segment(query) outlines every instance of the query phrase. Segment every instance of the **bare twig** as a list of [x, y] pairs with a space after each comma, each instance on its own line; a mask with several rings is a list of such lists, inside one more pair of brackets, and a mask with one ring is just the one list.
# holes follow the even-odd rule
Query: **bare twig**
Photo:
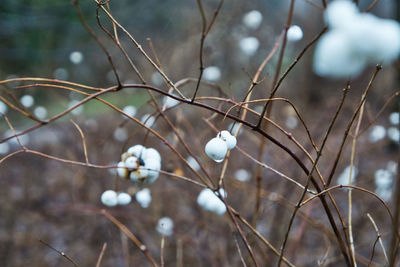
[[102, 210], [101, 214], [103, 215], [119, 228], [119, 229], [127, 235], [140, 250], [145, 256], [150, 263], [154, 266], [159, 266], [149, 252], [147, 248], [130, 230], [123, 224], [113, 216], [105, 210]]
[[235, 245], [237, 249], [241, 262], [244, 267], [248, 267], [247, 266], [243, 257], [238, 241], [236, 236], [235, 233], [232, 233], [235, 243]]
[[93, 0], [102, 10], [110, 19], [116, 25], [125, 33], [134, 44], [136, 47], [148, 61], [162, 76], [167, 82], [170, 86], [174, 88], [174, 90], [178, 93], [180, 97], [186, 99], [186, 98], [175, 85], [169, 78], [157, 65], [148, 55], [143, 49], [142, 47], [130, 33], [120, 24], [114, 18], [104, 7], [104, 6], [100, 4], [97, 0]]
[[[276, 90], [274, 90], [278, 81], [278, 78], [280, 73], [284, 55], [287, 41], [287, 33], [289, 28], [291, 24], [294, 8], [295, 0], [291, 0], [290, 3], [289, 11], [286, 23], [284, 30], [283, 39], [281, 49], [279, 55], [278, 61], [275, 72], [274, 78], [272, 84], [270, 97], [268, 98], [273, 98], [274, 95]], [[264, 107], [259, 120], [256, 127], [260, 127], [263, 120], [261, 119], [264, 117], [266, 110], [268, 106], [268, 101], [264, 106]]]
[[78, 264], [69, 256], [64, 252], [61, 251], [51, 246], [51, 245], [44, 241], [40, 239], [39, 242], [41, 242], [43, 244], [56, 252], [66, 259], [72, 264], [76, 267], [78, 267]]
[[[276, 92], [283, 81], [289, 73], [299, 61], [303, 56], [308, 49], [319, 40], [322, 35], [326, 32], [328, 28], [324, 27], [316, 36], [310, 43], [306, 45], [304, 49], [302, 50], [293, 62], [287, 69], [281, 77], [276, 83], [274, 83], [273, 89], [270, 94], [269, 98], [273, 98]], [[262, 121], [261, 120], [261, 119], [264, 115], [268, 107], [269, 103], [267, 102], [264, 106], [263, 111], [261, 114], [260, 119], [257, 125], [260, 126]]]
[[81, 10], [79, 4], [79, 0], [73, 0], [73, 4], [75, 8], [82, 25], [86, 30], [92, 37], [101, 48], [105, 54], [114, 73], [117, 83], [119, 87], [121, 86], [121, 82], [115, 66], [113, 62], [112, 58], [110, 54], [107, 50], [106, 48], [98, 38], [95, 33], [94, 33], [86, 22], [84, 18]]
[[365, 11], [366, 12], [370, 12], [379, 1], [380, 0], [374, 0]]
[[72, 119], [70, 120], [77, 129], [79, 132], [81, 136], [84, 152], [84, 153], [86, 164], [89, 164], [88, 155], [87, 151], [86, 140], [85, 136], [83, 132], [79, 126], [80, 125], [76, 124]]
[[[329, 136], [339, 114], [343, 105], [346, 96], [348, 91], [348, 86], [344, 90], [342, 98], [339, 104], [335, 114], [332, 118], [317, 154], [317, 156], [315, 160], [312, 168], [308, 175], [306, 185], [300, 198], [294, 210], [290, 219], [287, 231], [286, 231], [284, 240], [282, 244], [280, 258], [278, 262], [278, 267], [282, 260], [283, 255], [284, 251], [289, 235], [292, 226], [296, 215], [301, 206], [301, 203], [305, 197], [307, 192], [308, 187], [310, 183], [313, 171], [314, 171], [321, 156], [327, 140]], [[350, 266], [350, 262], [342, 239], [337, 229], [334, 221], [331, 223], [339, 244], [340, 249], [347, 264]]]
[[340, 147], [338, 151], [333, 165], [329, 176], [326, 183], [326, 187], [328, 187], [329, 186], [331, 182], [340, 158], [343, 148], [348, 136], [349, 132], [358, 113], [361, 108], [361, 107], [365, 101], [369, 91], [372, 86], [373, 82], [374, 82], [377, 75], [381, 69], [381, 65], [377, 65], [375, 71], [370, 80], [363, 94], [363, 97], [359, 103], [352, 116], [346, 128]]
[[[377, 234], [377, 241], [379, 240], [380, 245], [382, 249], [385, 259], [387, 264], [389, 264], [389, 260], [383, 243], [382, 238], [382, 237], [376, 224], [374, 220], [370, 214], [368, 213], [367, 212], [367, 216], [371, 222]], [[372, 252], [371, 259], [371, 263], [373, 258], [373, 254]], [[376, 242], [375, 242], [374, 247], [375, 249], [375, 246]]]
[[107, 243], [105, 242], [103, 245], [102, 249], [99, 255], [96, 265], [96, 267], [100, 267], [101, 262], [104, 255], [105, 251], [107, 247]]
[[164, 267], [165, 263], [164, 262], [164, 257], [165, 241], [165, 237], [166, 236], [162, 235], [160, 249], [161, 250], [160, 257], [160, 266], [163, 267]]
[[207, 21], [205, 13], [203, 8], [202, 1], [203, 0], [197, 0], [199, 11], [201, 15], [202, 21], [202, 31], [200, 43], [199, 61], [200, 63], [200, 71], [194, 94], [192, 98], [192, 101], [194, 101], [196, 97], [200, 84], [203, 75], [204, 67], [204, 61], [203, 56], [204, 44], [205, 40], [215, 21], [224, 1], [225, 0], [220, 0], [218, 6], [215, 11], [211, 21], [209, 25], [207, 27]]

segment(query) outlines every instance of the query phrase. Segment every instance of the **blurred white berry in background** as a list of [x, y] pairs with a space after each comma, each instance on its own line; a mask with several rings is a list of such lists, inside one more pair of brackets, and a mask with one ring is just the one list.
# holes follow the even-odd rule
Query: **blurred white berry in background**
[[321, 76], [328, 76], [336, 78], [347, 78], [356, 76], [361, 73], [364, 67], [369, 64], [378, 64], [380, 63], [389, 64], [397, 58], [400, 53], [400, 24], [394, 20], [382, 19], [368, 13], [360, 13], [357, 7], [353, 2], [344, 0], [332, 1], [328, 6], [324, 14], [324, 18], [330, 29], [326, 34], [322, 36], [316, 47], [314, 58], [314, 69], [315, 73]]
[[244, 15], [242, 20], [244, 25], [249, 28], [252, 29], [257, 29], [260, 25], [262, 21], [263, 17], [261, 13], [257, 10], [252, 10]]
[[[84, 108], [83, 105], [80, 105], [78, 106], [71, 111], [71, 114], [76, 115], [80, 115], [83, 111]], [[68, 108], [72, 108], [74, 106], [79, 103], [79, 101], [75, 99], [73, 100], [71, 100], [68, 105]]]
[[83, 54], [79, 51], [74, 51], [70, 53], [69, 57], [70, 61], [74, 64], [80, 64], [83, 60]]
[[314, 56], [314, 72], [321, 76], [328, 76], [336, 78], [356, 76], [361, 73], [367, 62], [365, 57], [354, 52], [351, 42], [343, 32], [337, 30], [333, 30], [322, 36], [316, 48]]
[[375, 181], [376, 186], [379, 188], [390, 188], [392, 184], [392, 180], [393, 180], [392, 174], [389, 170], [383, 169], [378, 169], [375, 173], [374, 175]]
[[103, 192], [101, 196], [101, 202], [105, 205], [109, 207], [113, 207], [117, 205], [118, 204], [118, 200], [117, 193], [115, 191], [111, 190], [106, 190], [108, 191]]
[[250, 56], [254, 55], [257, 51], [259, 47], [259, 40], [255, 37], [245, 37], [239, 41], [239, 46], [241, 50], [245, 55]]
[[150, 195], [150, 191], [148, 188], [144, 188], [136, 193], [135, 196], [136, 201], [139, 203], [142, 208], [147, 208], [149, 207], [152, 200], [151, 193]]
[[191, 168], [192, 168], [197, 171], [200, 170], [200, 166], [196, 160], [191, 156], [188, 156], [187, 159], [186, 159]]
[[37, 106], [34, 110], [34, 114], [37, 118], [41, 119], [45, 119], [47, 115], [47, 109], [45, 107], [41, 106]]
[[34, 102], [34, 98], [30, 95], [25, 95], [20, 98], [21, 105], [22, 104], [25, 108], [29, 108], [33, 106], [35, 101]]
[[[231, 130], [229, 131], [235, 134], [239, 127], [239, 123], [232, 122], [232, 124], [231, 122], [227, 128], [227, 129]], [[242, 129], [241, 127], [238, 135], [241, 135], [242, 133]]]
[[130, 204], [131, 200], [132, 199], [130, 195], [124, 192], [119, 192], [117, 196], [117, 199], [118, 205], [126, 205]]
[[[29, 134], [26, 134], [18, 136], [19, 141], [23, 144], [21, 145], [26, 145], [29, 143], [30, 139]], [[14, 137], [8, 141], [8, 144], [12, 146], [20, 146], [18, 142], [16, 137]], [[13, 136], [15, 135], [14, 131], [13, 131], [10, 129], [4, 133], [4, 137], [8, 137]], [[17, 134], [19, 132], [16, 128], [15, 130]]]
[[[197, 203], [204, 209], [208, 211], [216, 213], [218, 215], [223, 215], [226, 211], [226, 207], [224, 203], [219, 199], [213, 191], [207, 188], [201, 191], [197, 199]], [[225, 191], [221, 188], [219, 191], [222, 197], [226, 197], [226, 195]]]
[[239, 181], [244, 182], [249, 181], [251, 177], [250, 173], [245, 169], [238, 169], [234, 174], [235, 179]]
[[163, 84], [163, 78], [159, 72], [154, 72], [151, 77], [152, 82], [157, 86], [159, 86]]
[[285, 122], [285, 124], [289, 129], [293, 129], [297, 127], [298, 123], [298, 121], [297, 117], [293, 116], [291, 116], [287, 118]]
[[398, 163], [397, 163], [393, 161], [388, 161], [386, 169], [378, 169], [375, 173], [374, 178], [376, 187], [375, 192], [378, 195], [385, 201], [389, 201], [392, 195], [392, 191], [393, 181], [394, 178], [397, 174]]
[[114, 139], [120, 142], [122, 142], [126, 141], [128, 137], [128, 133], [126, 129], [125, 128], [121, 128], [119, 127], [114, 130]]
[[393, 142], [398, 143], [400, 142], [400, 133], [398, 128], [394, 127], [390, 127], [387, 132], [388, 137], [393, 141]]
[[355, 17], [359, 12], [358, 8], [353, 2], [346, 0], [336, 0], [338, 1], [333, 1], [329, 4], [327, 9], [325, 10], [324, 17], [325, 21], [329, 27], [333, 29], [336, 28], [345, 28], [349, 26], [349, 24], [353, 23]]
[[393, 161], [389, 161], [387, 164], [387, 165], [386, 169], [394, 175], [396, 175], [398, 170], [398, 163]]
[[0, 154], [7, 154], [9, 152], [10, 148], [9, 144], [6, 142], [4, 143], [0, 143]]
[[8, 109], [8, 107], [4, 102], [0, 101], [0, 113], [6, 113]]
[[[166, 96], [164, 96], [163, 101], [163, 105], [167, 106], [165, 107], [167, 108], [171, 108], [179, 104], [179, 101], [173, 98]], [[176, 94], [172, 93], [172, 95], [176, 96]]]
[[295, 42], [301, 40], [303, 37], [303, 32], [300, 26], [296, 25], [291, 25], [288, 30], [287, 33], [287, 40], [290, 41]]
[[136, 107], [131, 105], [127, 105], [129, 106], [125, 106], [122, 111], [131, 117], [134, 117], [136, 115], [137, 111]]
[[53, 75], [54, 78], [60, 80], [67, 80], [69, 76], [68, 71], [64, 68], [58, 68], [54, 70]]
[[376, 126], [373, 126], [369, 134], [369, 141], [374, 143], [378, 141], [379, 141], [384, 138], [386, 134], [386, 130], [383, 126], [379, 125], [374, 125]]
[[395, 125], [399, 125], [400, 119], [400, 117], [399, 112], [394, 112], [389, 115], [389, 120], [391, 124]]
[[377, 187], [375, 191], [375, 193], [385, 201], [386, 201], [386, 202], [390, 200], [392, 195], [392, 191], [391, 188], [383, 188]]
[[152, 127], [155, 121], [155, 120], [154, 116], [152, 116], [149, 114], [144, 114], [141, 119], [141, 121], [145, 126], [149, 128]]
[[221, 78], [221, 73], [220, 69], [216, 66], [208, 66], [210, 67], [206, 67], [203, 71], [203, 76], [204, 80], [212, 82], [216, 82], [220, 80]]
[[156, 230], [161, 234], [166, 236], [170, 236], [173, 234], [173, 230], [174, 224], [171, 218], [167, 217], [160, 218], [157, 224]]
[[349, 185], [350, 170], [351, 172], [351, 185], [354, 185], [356, 181], [356, 176], [357, 178], [358, 171], [357, 167], [353, 166], [352, 169], [350, 165], [348, 166], [347, 166], [339, 176], [337, 183], [339, 185]]
[[378, 195], [385, 201], [389, 201], [392, 195], [392, 189], [391, 189], [393, 182], [393, 177], [394, 173], [387, 169], [378, 169], [375, 173], [374, 177], [375, 179], [375, 183], [376, 187], [375, 192]]

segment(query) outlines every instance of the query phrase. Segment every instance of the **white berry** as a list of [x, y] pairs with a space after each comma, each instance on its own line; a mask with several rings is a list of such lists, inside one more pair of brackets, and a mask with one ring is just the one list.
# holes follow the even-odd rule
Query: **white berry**
[[224, 141], [220, 138], [213, 138], [206, 144], [205, 148], [205, 152], [207, 155], [209, 157], [218, 163], [223, 161], [225, 158], [226, 154], [228, 150], [226, 142]]
[[136, 145], [131, 147], [127, 150], [127, 153], [131, 154], [137, 157], [138, 158], [139, 158], [146, 148], [144, 146], [140, 145]]
[[117, 205], [118, 204], [117, 193], [115, 191], [111, 190], [106, 190], [108, 191], [103, 192], [101, 196], [101, 202], [105, 205], [109, 207], [113, 207]]
[[226, 142], [228, 150], [230, 150], [234, 148], [236, 146], [237, 142], [236, 137], [232, 135], [231, 135], [229, 131], [223, 130], [225, 131], [221, 131], [217, 136], [218, 137], [220, 137]]
[[119, 205], [128, 205], [131, 201], [131, 196], [128, 194], [123, 192], [119, 192], [121, 193], [118, 193], [117, 197], [117, 201]]

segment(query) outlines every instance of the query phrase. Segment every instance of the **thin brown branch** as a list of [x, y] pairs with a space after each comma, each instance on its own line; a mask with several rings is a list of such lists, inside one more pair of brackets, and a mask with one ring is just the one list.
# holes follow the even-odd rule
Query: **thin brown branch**
[[374, 0], [365, 11], [366, 12], [370, 12], [379, 1], [380, 0]]
[[[100, 20], [99, 14], [99, 10], [97, 7], [96, 12], [96, 18], [99, 26], [110, 38], [117, 46], [123, 54], [124, 56], [127, 60], [132, 69], [143, 84], [146, 84], [146, 82], [143, 76], [140, 72], [137, 67], [134, 63], [132, 59], [130, 58], [128, 54], [124, 48], [120, 43], [118, 37], [117, 32], [118, 31], [114, 30], [115, 35], [113, 36], [102, 24]], [[115, 27], [115, 23], [113, 21], [113, 27]]]
[[133, 241], [133, 242], [140, 250], [145, 256], [147, 259], [152, 265], [154, 267], [159, 266], [149, 252], [147, 248], [130, 230], [123, 224], [117, 219], [105, 210], [102, 210], [101, 214], [103, 215], [119, 228], [126, 236]]
[[[272, 250], [275, 255], [280, 256], [280, 254], [279, 250], [275, 248], [272, 244], [259, 233], [251, 224], [236, 211], [232, 208], [232, 213], [244, 224], [263, 242], [266, 246]], [[289, 260], [284, 257], [283, 256], [283, 260], [288, 266], [292, 267], [296, 266], [289, 261]]]
[[202, 21], [202, 32], [200, 42], [199, 60], [200, 64], [200, 71], [198, 79], [196, 85], [194, 94], [192, 98], [192, 103], [195, 99], [202, 79], [204, 68], [204, 61], [203, 56], [204, 44], [205, 40], [215, 21], [221, 8], [224, 1], [225, 0], [220, 0], [219, 4], [215, 11], [211, 21], [209, 25], [207, 27], [207, 21], [206, 17], [202, 3], [202, 0], [197, 0], [197, 2]]
[[61, 251], [55, 248], [46, 242], [40, 239], [39, 242], [40, 242], [49, 248], [53, 250], [69, 261], [70, 263], [76, 267], [78, 267], [78, 264], [69, 256], [64, 252]]
[[[325, 27], [314, 38], [311, 42], [306, 45], [304, 49], [303, 49], [292, 63], [283, 74], [279, 80], [275, 84], [274, 82], [273, 88], [271, 91], [269, 98], [273, 98], [276, 92], [279, 88], [283, 81], [287, 76], [290, 72], [300, 60], [308, 49], [319, 40], [322, 35], [326, 32], [328, 28], [326, 27]], [[261, 124], [261, 118], [264, 116], [269, 104], [268, 105], [268, 101], [264, 106], [263, 111], [261, 114], [260, 119], [258, 125], [259, 127]], [[286, 35], [287, 29], [285, 32], [285, 36], [286, 38]]]
[[142, 47], [136, 40], [122, 25], [117, 22], [114, 18], [97, 0], [93, 0], [102, 10], [109, 18], [116, 25], [124, 32], [133, 43], [135, 46], [146, 59], [161, 75], [167, 82], [169, 86], [173, 87], [175, 91], [179, 94], [179, 96], [185, 99], [187, 99], [186, 98], [170, 79], [157, 65], [148, 55], [143, 49]]
[[90, 164], [88, 158], [87, 148], [86, 143], [86, 139], [84, 134], [82, 130], [79, 126], [80, 125], [76, 124], [72, 119], [70, 120], [77, 129], [79, 131], [82, 141], [84, 152], [84, 153], [86, 164]]
[[101, 48], [105, 54], [112, 69], [114, 73], [117, 83], [119, 87], [121, 86], [121, 82], [115, 66], [111, 56], [107, 49], [106, 48], [100, 40], [92, 30], [86, 22], [79, 5], [79, 0], [73, 0], [73, 4], [75, 8], [81, 23], [85, 29], [92, 37]]
[[[294, 9], [295, 0], [291, 0], [290, 3], [289, 12], [287, 18], [286, 24], [284, 30], [283, 39], [281, 49], [279, 55], [274, 77], [272, 84], [270, 96], [269, 98], [273, 98], [274, 95], [276, 91], [275, 88], [277, 84], [279, 75], [280, 74], [283, 60], [287, 41], [287, 34], [289, 27], [290, 27], [293, 15]], [[258, 124], [257, 122], [257, 127], [260, 127], [263, 120], [262, 119], [264, 116], [268, 106], [268, 102], [267, 102], [264, 107], [262, 112]]]
[[375, 116], [364, 128], [364, 129], [359, 132], [359, 135], [361, 135], [366, 131], [367, 131], [370, 126], [373, 125], [383, 112], [386, 108], [392, 101], [394, 99], [398, 96], [400, 95], [400, 91], [397, 91], [393, 94], [387, 99], [382, 107]]
[[[377, 241], [379, 240], [380, 245], [382, 249], [385, 259], [387, 264], [389, 264], [389, 260], [383, 243], [382, 238], [382, 237], [376, 223], [372, 217], [368, 212], [367, 215], [368, 218], [371, 222], [376, 232], [377, 236]], [[370, 262], [372, 262], [373, 257], [373, 253], [372, 253]], [[375, 249], [375, 246], [376, 242], [375, 242], [374, 247]]]
[[249, 253], [252, 260], [256, 267], [257, 267], [261, 266], [259, 265], [255, 255], [241, 227], [238, 223], [235, 216], [234, 217], [233, 211], [229, 205], [228, 204], [224, 196], [221, 196], [220, 198], [224, 203], [227, 208], [228, 214], [235, 226], [235, 227], [239, 234], [246, 248]]
[[[317, 156], [314, 162], [311, 170], [308, 175], [305, 187], [299, 200], [294, 210], [290, 219], [288, 227], [281, 247], [281, 251], [280, 258], [278, 262], [279, 267], [282, 259], [285, 247], [288, 240], [290, 231], [297, 213], [301, 206], [301, 203], [305, 197], [307, 192], [308, 187], [310, 183], [313, 171], [314, 171], [321, 156], [327, 140], [329, 136], [339, 114], [341, 110], [346, 96], [348, 91], [348, 85], [344, 90], [342, 98], [338, 106], [335, 114], [331, 120], [322, 142], [320, 148], [317, 153]], [[351, 266], [343, 241], [334, 221], [332, 217], [331, 224], [335, 233], [341, 251], [346, 262], [348, 266]]]
[[340, 158], [343, 148], [348, 136], [349, 132], [358, 113], [362, 106], [365, 101], [369, 91], [377, 75], [381, 69], [381, 65], [377, 65], [375, 71], [372, 76], [363, 94], [363, 96], [357, 107], [354, 112], [346, 128], [340, 147], [338, 151], [333, 165], [326, 183], [326, 187], [328, 187], [329, 186], [331, 182]]
[[99, 255], [96, 265], [96, 267], [100, 267], [101, 262], [104, 255], [105, 251], [107, 247], [107, 243], [105, 242], [103, 245], [102, 249]]

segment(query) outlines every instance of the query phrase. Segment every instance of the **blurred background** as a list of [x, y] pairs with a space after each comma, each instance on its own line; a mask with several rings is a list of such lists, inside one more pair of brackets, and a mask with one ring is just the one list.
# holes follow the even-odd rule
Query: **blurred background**
[[[113, 189], [133, 194], [141, 189], [126, 181], [121, 181], [113, 170], [80, 167], [29, 154], [19, 154], [0, 163], [0, 266], [71, 266], [67, 260], [38, 241], [43, 240], [70, 256], [81, 266], [94, 266], [105, 241], [108, 245], [101, 266], [149, 266], [144, 256], [118, 228], [97, 212], [104, 207], [99, 198], [106, 189]], [[2, 0], [0, 7], [0, 80], [22, 77], [53, 78], [104, 88], [116, 85], [115, 77], [104, 53], [83, 27], [71, 1], [31, 0]], [[134, 199], [130, 205], [106, 209], [122, 222], [144, 243], [155, 258], [159, 260], [161, 236], [156, 230], [158, 219], [167, 216], [174, 221], [174, 233], [166, 239], [164, 256], [166, 265], [189, 266], [241, 266], [240, 259], [234, 240], [239, 239], [227, 214], [220, 216], [203, 210], [196, 202], [200, 188], [162, 174], [155, 184], [144, 186], [150, 189], [152, 200], [149, 208], [144, 208]], [[272, 0], [225, 1], [213, 27], [206, 39], [204, 50], [204, 65], [217, 67], [203, 79], [219, 84], [220, 88], [201, 86], [199, 96], [219, 96], [241, 101], [245, 96], [256, 70], [273, 48], [286, 22], [290, 1]], [[28, 148], [69, 160], [84, 161], [81, 136], [70, 120], [77, 123], [85, 134], [90, 162], [99, 165], [115, 165], [128, 147], [138, 144], [156, 148], [162, 156], [162, 169], [196, 179], [187, 166], [164, 144], [144, 129], [102, 103], [92, 100], [57, 121], [24, 135], [21, 140]], [[201, 18], [196, 1], [158, 0], [139, 1], [117, 0], [110, 1], [111, 13], [136, 39], [152, 58], [156, 58], [149, 44], [149, 37], [163, 70], [174, 82], [199, 75], [199, 48], [201, 33]], [[375, 117], [388, 100], [399, 88], [399, 61], [380, 71], [366, 104], [361, 129], [365, 130], [358, 140], [356, 151], [354, 184], [376, 192], [393, 208], [392, 190], [379, 191], [376, 179], [378, 170], [386, 170], [393, 185], [399, 156], [398, 97], [390, 101], [375, 122]], [[256, 200], [258, 165], [237, 150], [233, 150], [225, 180], [228, 202], [248, 220], [278, 249], [281, 245], [293, 207], [302, 191], [272, 172], [265, 169], [261, 171], [261, 189], [260, 215], [254, 219]], [[319, 77], [312, 72], [313, 52], [311, 48], [284, 81], [276, 96], [287, 98], [296, 106], [306, 123], [315, 142], [319, 145], [340, 100], [346, 81]], [[304, 208], [296, 219], [285, 255], [298, 266], [316, 266], [326, 253], [325, 266], [339, 266], [343, 263], [321, 204], [316, 200]], [[232, 122], [203, 109], [179, 104], [166, 111], [168, 117], [211, 175], [217, 179], [223, 165], [211, 161], [204, 153], [204, 144], [215, 135], [215, 129], [228, 129]], [[57, 88], [19, 87], [30, 82], [14, 82], [0, 85], [0, 95], [7, 99], [16, 99], [38, 118], [45, 119], [60, 113], [83, 99], [81, 95]], [[353, 209], [354, 238], [359, 262], [367, 264], [377, 234], [365, 214], [369, 212], [379, 226], [387, 250], [390, 242], [391, 224], [387, 212], [378, 201], [369, 195], [355, 191]], [[282, 68], [286, 69], [303, 49], [324, 27], [320, 0], [297, 0], [292, 23], [301, 27], [301, 37], [288, 41]], [[122, 109], [128, 106], [138, 119], [154, 115], [156, 120], [152, 127], [185, 156], [189, 156], [168, 125], [149, 103], [150, 97], [143, 89], [125, 89], [116, 93], [105, 95], [104, 99]], [[322, 175], [328, 175], [346, 126], [374, 70], [374, 66], [368, 66], [360, 76], [351, 81], [351, 89], [319, 164]], [[142, 83], [114, 42], [100, 28], [96, 19], [96, 6], [93, 1], [81, 0], [79, 4], [86, 21], [110, 53], [123, 83]], [[304, 128], [287, 103], [274, 103], [270, 117], [299, 141], [316, 158]], [[290, 157], [267, 141], [260, 161], [304, 184], [306, 177]], [[118, 31], [120, 41], [148, 84], [167, 90], [168, 86], [122, 31]], [[252, 99], [267, 98], [278, 59], [277, 52], [262, 72], [263, 81], [255, 88]], [[261, 137], [245, 127], [238, 138], [238, 147], [257, 159]], [[395, 0], [380, 1], [371, 11], [379, 17], [396, 19], [399, 7]], [[334, 183], [345, 183], [350, 161], [351, 146], [348, 140], [334, 178]], [[275, 264], [277, 257], [246, 230], [260, 262]], [[18, 133], [37, 123], [9, 108], [5, 113]], [[268, 132], [294, 151], [311, 167], [304, 154], [277, 129], [270, 126]], [[244, 22], [244, 15], [256, 9], [263, 15], [260, 25], [252, 28]], [[343, 216], [347, 216], [347, 190], [333, 192]], [[20, 149], [15, 139], [0, 144], [0, 158]], [[209, 22], [219, 1], [203, 0], [203, 6]], [[13, 135], [3, 118], [0, 122], [0, 140]], [[383, 250], [376, 248], [373, 264], [380, 266], [384, 261]], [[194, 94], [195, 82], [181, 87], [186, 97]], [[112, 25], [104, 13], [99, 12], [102, 25], [112, 32]], [[227, 110], [230, 106], [221, 102], [203, 100], [208, 104]], [[242, 39], [255, 36], [259, 44], [243, 45]], [[359, 1], [360, 10], [365, 10], [373, 1]], [[162, 96], [154, 94], [160, 106], [166, 101]], [[239, 242], [246, 262], [250, 262], [243, 245]], [[256, 103], [249, 106], [260, 113], [261, 105]], [[258, 117], [249, 114], [248, 120], [254, 123]]]

